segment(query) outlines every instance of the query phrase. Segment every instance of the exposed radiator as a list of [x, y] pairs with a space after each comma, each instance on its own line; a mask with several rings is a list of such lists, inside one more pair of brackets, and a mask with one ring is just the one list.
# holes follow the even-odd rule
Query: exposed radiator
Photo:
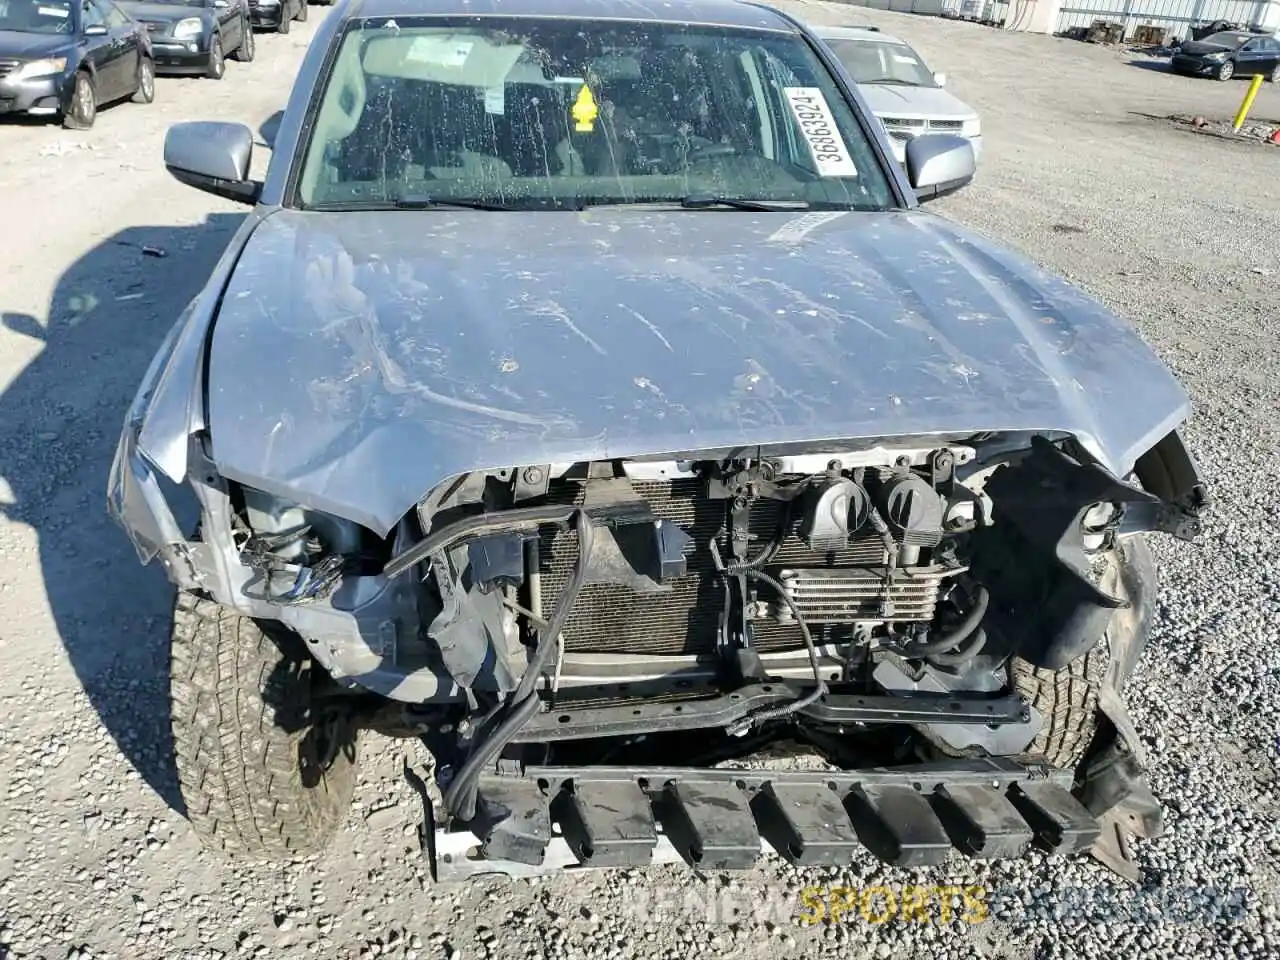
[[[932, 619], [943, 578], [957, 571], [948, 567], [918, 567], [905, 569], [855, 568], [837, 569], [787, 569], [776, 571], [776, 577], [809, 625], [872, 620], [891, 622], [911, 622]], [[778, 599], [768, 604], [770, 615], [785, 623], [795, 619], [790, 607]]]
[[[705, 497], [703, 481], [685, 477], [672, 481], [634, 481], [634, 490], [647, 500], [656, 516], [679, 525], [694, 541], [687, 555], [687, 575], [668, 582], [669, 592], [638, 594], [621, 585], [593, 584], [582, 589], [564, 632], [567, 650], [578, 652], [625, 652], [639, 654], [690, 654], [714, 651], [720, 614], [724, 605], [724, 592], [714, 570], [709, 543], [726, 524], [726, 502]], [[855, 578], [887, 562], [883, 543], [871, 531], [854, 538], [847, 547], [831, 553], [814, 553], [794, 533], [787, 535], [769, 568], [820, 570], [838, 567], [864, 568], [852, 571]], [[578, 553], [574, 534], [547, 530], [540, 540], [543, 606], [548, 615], [568, 580]], [[756, 647], [765, 652], [804, 645], [796, 624], [757, 619], [752, 625]], [[784, 505], [771, 499], [753, 502], [749, 530], [757, 539], [752, 549], [760, 549], [776, 532]], [[893, 596], [905, 609], [929, 610], [912, 619], [930, 619], [937, 588], [937, 577], [923, 593], [914, 579]], [[583, 482], [552, 483], [547, 499], [560, 503], [582, 503], [585, 488]], [[821, 618], [811, 620], [818, 641], [831, 638]], [[766, 591], [761, 591], [760, 600], [773, 600]]]

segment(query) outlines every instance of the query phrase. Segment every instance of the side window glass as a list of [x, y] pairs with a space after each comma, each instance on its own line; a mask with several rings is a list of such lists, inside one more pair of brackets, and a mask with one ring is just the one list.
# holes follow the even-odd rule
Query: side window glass
[[128, 23], [128, 18], [121, 10], [108, 0], [90, 0], [102, 7], [104, 20], [107, 26], [113, 29], [121, 27]]
[[95, 26], [105, 26], [106, 22], [104, 14], [102, 10], [94, 0], [83, 0], [82, 5], [82, 21], [84, 27]]

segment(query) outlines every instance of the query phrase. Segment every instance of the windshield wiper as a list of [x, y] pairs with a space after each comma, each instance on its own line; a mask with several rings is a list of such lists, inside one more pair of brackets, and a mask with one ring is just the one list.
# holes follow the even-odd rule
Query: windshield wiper
[[466, 199], [437, 199], [426, 196], [410, 195], [399, 197], [341, 200], [311, 205], [311, 209], [332, 212], [346, 212], [392, 210], [466, 209], [499, 211], [511, 209], [507, 206], [489, 201]]
[[679, 202], [682, 207], [688, 209], [705, 209], [721, 206], [741, 210], [764, 212], [782, 212], [810, 209], [809, 201], [799, 200], [781, 200], [753, 199], [707, 194], [692, 194], [682, 198]]
[[509, 209], [506, 205], [490, 201], [462, 198], [439, 199], [424, 195], [409, 195], [391, 198], [388, 202], [394, 209], [431, 209], [454, 208], [497, 211]]
[[896, 78], [885, 77], [872, 80], [858, 82], [877, 85], [895, 85], [920, 86], [921, 84], [911, 81], [904, 80]]
[[756, 212], [791, 212], [816, 210], [831, 211], [845, 211], [858, 209], [854, 203], [827, 200], [811, 201], [800, 199], [757, 199], [705, 193], [694, 193], [681, 198], [673, 197], [651, 197], [608, 199], [581, 199], [579, 209], [599, 207], [667, 206], [693, 210], [704, 210], [719, 207]]

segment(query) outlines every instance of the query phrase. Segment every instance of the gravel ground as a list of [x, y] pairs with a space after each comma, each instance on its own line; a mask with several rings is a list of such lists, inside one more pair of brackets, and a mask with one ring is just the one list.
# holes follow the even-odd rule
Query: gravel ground
[[[670, 870], [433, 888], [415, 855], [413, 796], [399, 778], [404, 743], [371, 742], [350, 823], [326, 859], [273, 868], [232, 868], [202, 853], [179, 811], [168, 754], [164, 678], [167, 591], [157, 570], [141, 570], [103, 511], [103, 484], [122, 412], [159, 339], [203, 278], [240, 216], [234, 208], [170, 181], [159, 162], [163, 127], [180, 118], [228, 118], [259, 124], [280, 106], [320, 11], [288, 37], [265, 37], [254, 65], [232, 64], [224, 81], [160, 81], [156, 105], [111, 107], [87, 136], [27, 122], [0, 125], [0, 300], [0, 717], [0, 957], [647, 957], [827, 955], [888, 957], [1267, 956], [1280, 951], [1276, 914], [1280, 821], [1275, 769], [1280, 701], [1280, 509], [1273, 491], [1280, 405], [1280, 329], [1275, 318], [1280, 152], [1189, 133], [1163, 120], [1171, 114], [1230, 117], [1245, 87], [1169, 76], [1157, 60], [1068, 41], [1005, 34], [971, 25], [816, 3], [781, 3], [815, 21], [876, 23], [907, 36], [982, 114], [986, 146], [977, 183], [937, 208], [1064, 273], [1134, 320], [1188, 386], [1197, 404], [1189, 440], [1212, 480], [1217, 502], [1200, 549], [1156, 542], [1164, 589], [1154, 640], [1128, 697], [1152, 755], [1154, 788], [1167, 807], [1168, 836], [1138, 847], [1144, 887], [1134, 893], [1089, 860], [1040, 860], [906, 872], [861, 862], [841, 871], [799, 871], [775, 863], [735, 878]], [[986, 922], [847, 922], [806, 926], [799, 921], [806, 886], [985, 885], [994, 917]], [[1241, 893], [1235, 909], [1211, 915], [1186, 892]], [[1265, 88], [1253, 113], [1280, 117], [1280, 89]]]

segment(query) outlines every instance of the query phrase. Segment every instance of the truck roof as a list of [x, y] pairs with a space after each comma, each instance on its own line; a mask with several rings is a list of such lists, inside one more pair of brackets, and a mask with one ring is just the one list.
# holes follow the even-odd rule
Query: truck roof
[[697, 25], [763, 29], [797, 33], [794, 23], [776, 10], [749, 0], [663, 0], [657, 3], [646, 0], [357, 0], [346, 9], [346, 18], [434, 16], [491, 16], [514, 17], [524, 16], [571, 19], [676, 22]]

